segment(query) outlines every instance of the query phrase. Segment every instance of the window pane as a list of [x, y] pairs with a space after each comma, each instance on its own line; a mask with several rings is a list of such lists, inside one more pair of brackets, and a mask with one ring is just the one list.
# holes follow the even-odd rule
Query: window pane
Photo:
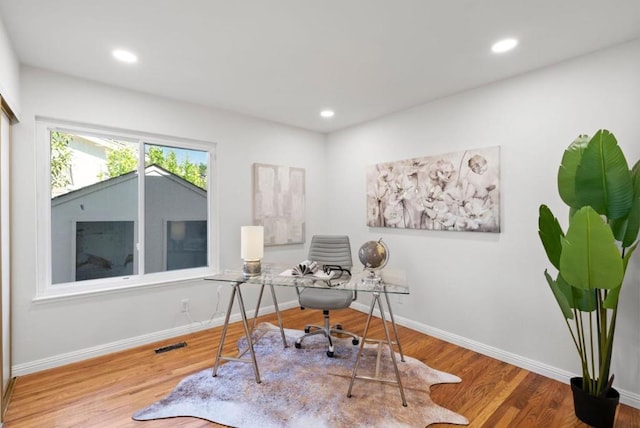
[[76, 270], [75, 281], [84, 280], [131, 275], [133, 271], [134, 237], [134, 221], [106, 221], [104, 222], [77, 222], [76, 227]]
[[168, 221], [167, 226], [166, 233], [168, 237], [166, 253], [166, 260], [167, 270], [173, 270], [207, 266], [207, 221]]
[[207, 233], [208, 203], [207, 198], [208, 152], [160, 145], [145, 144], [145, 271], [149, 273], [180, 269], [208, 266], [208, 250]]
[[[51, 267], [53, 284], [125, 275], [137, 273], [135, 246], [138, 189], [137, 166], [139, 156], [137, 143], [74, 133], [51, 131], [50, 136], [51, 196]], [[118, 242], [124, 254], [117, 253], [108, 248], [99, 248], [105, 241], [109, 245]]]

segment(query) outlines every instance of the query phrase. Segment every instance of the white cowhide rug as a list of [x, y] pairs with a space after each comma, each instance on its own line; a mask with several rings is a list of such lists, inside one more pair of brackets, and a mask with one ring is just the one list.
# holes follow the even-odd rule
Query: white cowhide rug
[[[328, 427], [425, 427], [434, 423], [468, 424], [467, 418], [431, 402], [429, 386], [441, 383], [459, 383], [461, 378], [432, 369], [416, 359], [405, 356], [405, 363], [396, 355], [408, 406], [403, 408], [398, 386], [356, 379], [350, 399], [346, 396], [353, 367], [359, 346], [353, 346], [350, 339], [336, 339], [335, 359], [326, 357], [326, 340], [320, 336], [310, 337], [303, 342], [303, 349], [296, 349], [293, 344], [302, 331], [284, 329], [289, 347], [284, 350], [278, 328], [265, 322], [255, 331], [257, 342], [254, 346], [258, 362], [262, 383], [256, 384], [251, 363], [229, 361], [221, 365], [217, 377], [212, 377], [212, 369], [207, 369], [184, 378], [167, 397], [135, 413], [132, 419], [140, 421], [178, 417], [195, 417], [234, 427], [303, 427], [307, 428]], [[374, 375], [378, 346], [366, 344], [358, 375]], [[388, 347], [384, 346], [379, 371], [388, 379], [395, 379]], [[243, 346], [247, 341], [240, 341], [239, 346]]]

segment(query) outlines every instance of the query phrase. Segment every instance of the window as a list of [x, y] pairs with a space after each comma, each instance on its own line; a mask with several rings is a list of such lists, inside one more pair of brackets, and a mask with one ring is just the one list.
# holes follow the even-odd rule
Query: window
[[215, 269], [212, 245], [212, 218], [211, 175], [215, 144], [174, 138], [162, 137], [49, 121], [37, 120], [38, 154], [38, 184], [40, 223], [38, 229], [38, 270], [40, 279], [36, 298], [46, 298], [196, 278], [212, 273]]
[[168, 221], [165, 236], [169, 237], [166, 247], [166, 270], [173, 270], [206, 266], [207, 244], [206, 230], [207, 226], [207, 221], [193, 220], [189, 221]]

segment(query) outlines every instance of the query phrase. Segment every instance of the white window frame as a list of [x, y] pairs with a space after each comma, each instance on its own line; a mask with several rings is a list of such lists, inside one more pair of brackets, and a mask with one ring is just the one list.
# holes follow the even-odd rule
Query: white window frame
[[[108, 293], [136, 288], [175, 284], [182, 282], [201, 279], [218, 272], [219, 256], [219, 243], [217, 190], [216, 143], [188, 139], [99, 126], [74, 123], [55, 119], [36, 117], [36, 177], [37, 237], [36, 260], [37, 280], [34, 301], [71, 298], [87, 294]], [[52, 284], [51, 227], [50, 147], [50, 131], [57, 131], [119, 139], [142, 141], [142, 144], [160, 145], [205, 151], [209, 154], [207, 181], [207, 198], [208, 214], [207, 219], [208, 267], [151, 273], [136, 274], [124, 277], [117, 277], [56, 284]], [[144, 179], [138, 179], [138, 203], [137, 236], [138, 266], [139, 272], [143, 272], [144, 266], [144, 217]], [[138, 162], [138, 177], [144, 178], [145, 162]]]

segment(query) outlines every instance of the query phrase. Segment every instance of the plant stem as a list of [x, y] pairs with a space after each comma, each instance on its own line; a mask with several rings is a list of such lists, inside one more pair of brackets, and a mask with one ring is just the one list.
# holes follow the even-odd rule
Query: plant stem
[[[580, 345], [580, 355], [583, 374], [583, 390], [587, 391], [589, 390], [588, 379], [589, 379], [588, 362], [586, 350], [586, 346], [584, 330], [583, 321], [580, 311], [575, 307], [578, 306], [574, 304], [574, 316], [578, 337]], [[574, 298], [574, 302], [575, 304], [575, 296]]]
[[[591, 371], [589, 377], [589, 393], [593, 395], [595, 393], [594, 389], [595, 387], [595, 383], [593, 377], [597, 373], [596, 366], [595, 355], [594, 353], [595, 349], [594, 345], [593, 328], [594, 324], [593, 317], [593, 313], [589, 311], [589, 329], [590, 343], [591, 365]], [[598, 316], [598, 312], [596, 312], [597, 318]], [[599, 337], [599, 330], [598, 335]]]
[[613, 309], [610, 323], [608, 331], [606, 333], [606, 342], [604, 352], [604, 358], [600, 366], [599, 381], [598, 390], [599, 388], [599, 394], [605, 396], [607, 387], [609, 384], [609, 374], [612, 352], [614, 338], [615, 328], [617, 317], [618, 302], [617, 301]]
[[582, 355], [581, 349], [579, 343], [576, 338], [576, 336], [567, 319], [565, 317], [565, 322], [567, 326], [573, 340], [573, 341], [578, 353], [581, 355]]
[[[606, 292], [602, 290], [597, 290], [597, 309], [598, 317], [600, 321], [597, 332], [598, 334], [598, 354], [599, 374], [601, 375], [604, 367], [603, 363], [603, 359], [606, 358], [606, 352], [608, 339], [607, 328], [607, 313], [604, 307], [604, 298], [606, 298]], [[595, 390], [596, 395], [600, 395], [602, 386], [608, 380], [602, 379], [600, 375], [597, 380], [596, 391]]]

